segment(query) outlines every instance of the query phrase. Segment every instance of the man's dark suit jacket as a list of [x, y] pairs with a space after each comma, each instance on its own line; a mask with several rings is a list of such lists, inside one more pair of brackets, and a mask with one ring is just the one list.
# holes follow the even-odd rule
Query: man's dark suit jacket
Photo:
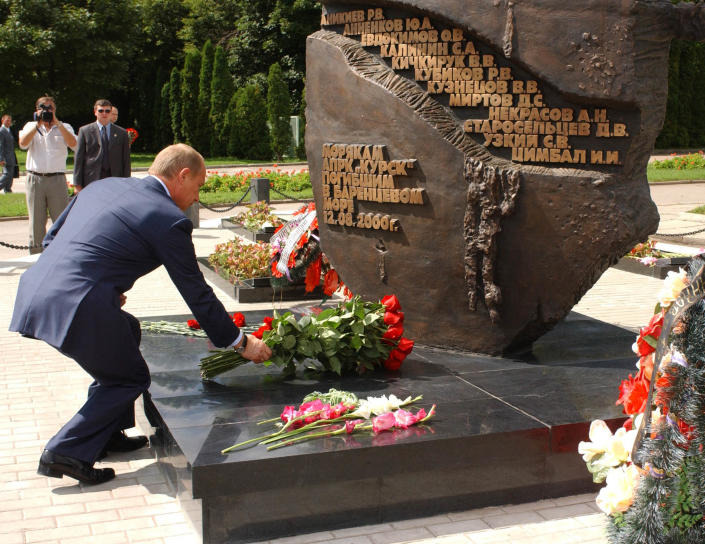
[[78, 309], [81, 304], [81, 320], [73, 329], [87, 345], [100, 343], [101, 339], [91, 327], [93, 315], [123, 323], [119, 301], [120, 294], [129, 290], [137, 279], [163, 264], [194, 315], [215, 345], [223, 348], [236, 341], [239, 331], [204, 279], [197, 263], [191, 236], [193, 226], [168, 195], [158, 180], [151, 176], [146, 178], [110, 178], [92, 184], [76, 196], [51, 228], [44, 241], [46, 248], [36, 263], [22, 275], [17, 294], [10, 330], [43, 340], [61, 350]]
[[[101, 155], [102, 147], [99, 128], [96, 121], [80, 128], [77, 138], [77, 146], [74, 164], [73, 184], [84, 188], [90, 183], [101, 178], [101, 169], [102, 159]], [[126, 130], [114, 124], [110, 124], [109, 159], [111, 171], [111, 177], [129, 177], [131, 173], [129, 138]]]

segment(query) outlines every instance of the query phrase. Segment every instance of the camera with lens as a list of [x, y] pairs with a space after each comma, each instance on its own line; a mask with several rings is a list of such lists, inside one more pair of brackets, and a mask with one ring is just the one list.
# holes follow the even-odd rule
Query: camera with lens
[[38, 115], [35, 111], [34, 117], [35, 121], [40, 120], [46, 122], [51, 122], [53, 119], [53, 113], [51, 105], [44, 104], [40, 104], [38, 108], [42, 110]]

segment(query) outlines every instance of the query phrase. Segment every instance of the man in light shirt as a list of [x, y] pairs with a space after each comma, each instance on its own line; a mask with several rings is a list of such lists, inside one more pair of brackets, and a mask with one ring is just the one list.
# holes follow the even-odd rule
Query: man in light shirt
[[60, 122], [56, 116], [56, 105], [53, 97], [43, 96], [36, 101], [35, 121], [28, 122], [19, 133], [19, 145], [21, 149], [27, 150], [26, 167], [27, 172], [26, 195], [29, 218], [29, 245], [31, 254], [42, 252], [41, 244], [46, 232], [46, 223], [47, 209], [53, 223], [57, 219], [69, 202], [65, 172], [68, 149], [76, 150], [77, 142], [74, 130], [69, 124]]

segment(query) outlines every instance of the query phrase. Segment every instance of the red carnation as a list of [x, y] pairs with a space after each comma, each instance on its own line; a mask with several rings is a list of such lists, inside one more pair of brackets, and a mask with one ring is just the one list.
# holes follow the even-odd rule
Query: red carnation
[[330, 296], [338, 289], [339, 285], [339, 280], [337, 272], [333, 269], [330, 269], [326, 274], [324, 278], [324, 282], [323, 291], [326, 296]]
[[189, 320], [187, 322], [188, 327], [192, 329], [197, 330], [201, 329], [200, 325], [197, 320], [193, 319]]
[[246, 320], [244, 314], [240, 313], [241, 312], [237, 312], [232, 315], [232, 320], [234, 324], [238, 327], [242, 327], [246, 325]]
[[305, 287], [305, 292], [311, 292], [319, 285], [320, 281], [321, 271], [322, 257], [320, 254], [308, 267], [306, 272]]
[[656, 344], [661, 334], [664, 316], [664, 312], [660, 312], [653, 315], [648, 325], [640, 329], [640, 333], [636, 343], [637, 343], [638, 353], [641, 357], [645, 356], [655, 351]]
[[620, 393], [618, 400], [616, 401], [616, 405], [623, 404], [623, 413], [629, 415], [633, 415], [641, 413], [645, 410], [648, 395], [649, 381], [644, 378], [641, 372], [634, 377], [630, 374], [628, 378], [622, 381], [619, 387]]

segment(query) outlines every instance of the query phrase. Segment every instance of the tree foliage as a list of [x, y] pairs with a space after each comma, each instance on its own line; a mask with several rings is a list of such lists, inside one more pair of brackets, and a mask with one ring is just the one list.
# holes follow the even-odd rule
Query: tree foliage
[[169, 108], [171, 124], [171, 129], [173, 136], [173, 144], [182, 141], [182, 121], [181, 92], [182, 80], [181, 71], [175, 66], [171, 71], [169, 83]]
[[271, 151], [269, 133], [266, 121], [267, 117], [266, 102], [259, 88], [254, 85], [247, 85], [237, 90], [229, 107], [230, 140], [228, 146], [228, 153], [233, 156], [255, 159], [267, 160], [271, 158]]
[[211, 153], [215, 156], [222, 156], [226, 154], [227, 144], [228, 140], [226, 130], [226, 116], [230, 99], [233, 96], [234, 90], [231, 76], [227, 68], [227, 63], [225, 51], [222, 46], [217, 46], [214, 53], [213, 72], [211, 80], [211, 101], [209, 113], [209, 117], [211, 130]]
[[291, 146], [291, 135], [290, 120], [291, 108], [289, 94], [289, 90], [284, 80], [281, 68], [277, 62], [270, 67], [268, 76], [267, 109], [268, 119], [271, 132], [271, 144], [272, 150], [277, 160], [281, 160], [284, 154], [288, 152]]
[[666, 116], [662, 130], [656, 142], [656, 147], [664, 148], [688, 147], [693, 148], [705, 146], [705, 44], [680, 40], [674, 40], [671, 45], [669, 61], [668, 94]]
[[[94, 99], [108, 96], [124, 88], [129, 80], [130, 62], [136, 52], [139, 29], [133, 21], [139, 20], [139, 13], [134, 2], [127, 0], [94, 0], [90, 2], [78, 0], [11, 0], [0, 4], [0, 73], [4, 74], [0, 104], [4, 110], [30, 116], [34, 109], [34, 102], [40, 95], [49, 94], [56, 98], [58, 113], [61, 118], [90, 116]], [[90, 89], [93, 96], [86, 98], [86, 89]]]
[[194, 147], [198, 150], [205, 156], [211, 156], [210, 141], [210, 123], [209, 116], [211, 104], [211, 82], [213, 74], [214, 56], [214, 49], [210, 40], [207, 40], [201, 52], [201, 62], [199, 79], [198, 98], [198, 112], [196, 132], [193, 143]]
[[201, 55], [199, 51], [195, 49], [191, 49], [186, 55], [184, 62], [184, 67], [182, 72], [181, 89], [181, 97], [180, 95], [182, 117], [181, 122], [182, 132], [181, 132], [184, 142], [193, 146], [197, 140], [198, 120], [198, 95]]

